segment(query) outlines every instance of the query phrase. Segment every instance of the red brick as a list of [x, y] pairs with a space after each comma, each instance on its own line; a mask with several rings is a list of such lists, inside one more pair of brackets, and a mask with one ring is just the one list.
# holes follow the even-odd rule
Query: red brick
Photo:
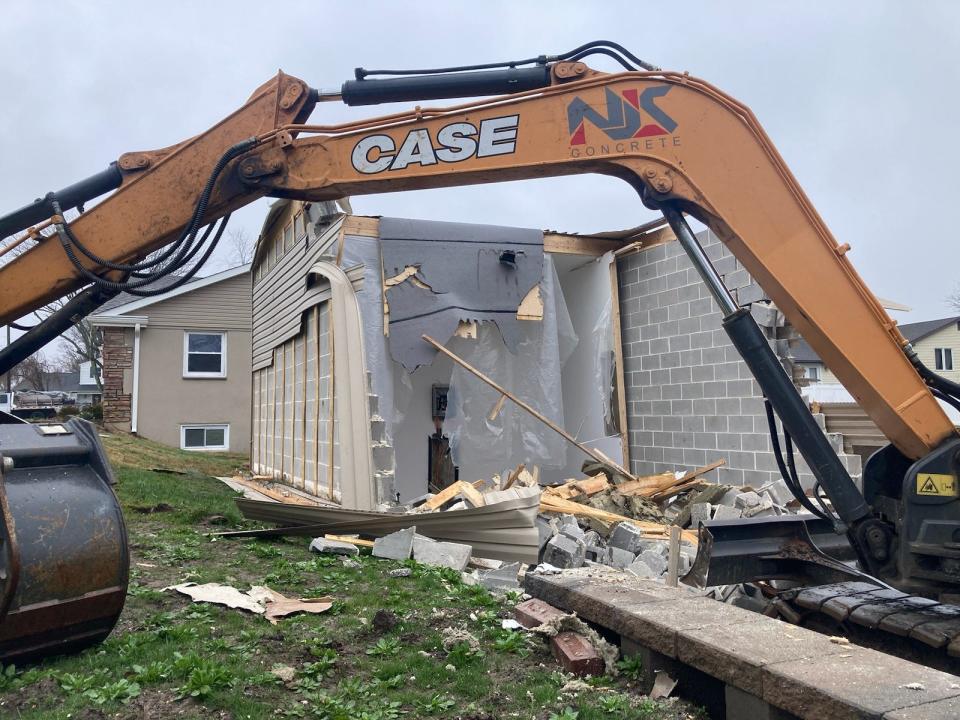
[[554, 607], [538, 599], [534, 598], [519, 604], [515, 607], [514, 616], [516, 621], [526, 628], [533, 628], [543, 624], [555, 618], [566, 614]]
[[566, 671], [581, 677], [589, 675], [602, 675], [605, 670], [604, 662], [588, 639], [582, 635], [572, 632], [562, 632], [551, 638], [551, 646], [554, 656]]

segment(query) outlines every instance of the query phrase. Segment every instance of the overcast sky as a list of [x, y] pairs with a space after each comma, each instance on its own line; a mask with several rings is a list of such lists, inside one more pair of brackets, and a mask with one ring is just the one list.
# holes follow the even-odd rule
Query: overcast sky
[[[619, 41], [645, 60], [702, 77], [751, 107], [838, 240], [852, 245], [851, 260], [877, 295], [909, 305], [915, 311], [897, 316], [901, 323], [951, 315], [944, 298], [960, 281], [960, 248], [949, 213], [957, 203], [960, 144], [956, 131], [960, 77], [960, 2], [638, 2], [345, 2], [72, 2], [17, 3], [4, 0], [0, 48], [0, 86], [5, 94], [0, 120], [0, 211], [4, 212], [102, 169], [124, 151], [161, 148], [202, 131], [242, 104], [252, 91], [280, 68], [322, 89], [336, 89], [358, 66], [399, 68], [477, 63], [558, 53], [595, 38]], [[630, 227], [653, 217], [621, 180], [594, 175], [354, 198], [354, 212], [583, 231]], [[350, 109], [325, 103], [311, 117], [319, 123], [393, 112], [398, 106]], [[235, 215], [234, 223], [256, 236], [266, 208], [264, 200]], [[598, 69], [613, 69], [612, 61], [590, 61]]]

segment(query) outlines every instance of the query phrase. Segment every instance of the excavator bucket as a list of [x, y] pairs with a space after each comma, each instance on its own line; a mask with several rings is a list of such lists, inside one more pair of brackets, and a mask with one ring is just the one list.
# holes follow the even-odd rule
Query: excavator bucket
[[33, 425], [5, 416], [6, 424], [0, 424], [0, 452], [4, 458], [0, 486], [0, 664], [16, 663], [77, 650], [103, 640], [112, 630], [122, 610], [126, 594], [129, 565], [126, 531], [120, 507], [112, 488], [114, 479], [96, 431], [90, 423], [76, 418], [62, 425]]
[[681, 579], [686, 584], [698, 588], [774, 579], [821, 583], [840, 582], [861, 578], [853, 567], [854, 554], [845, 535], [837, 535], [831, 523], [809, 515], [797, 515], [771, 518], [739, 519], [711, 521], [700, 525], [697, 555], [688, 574]]

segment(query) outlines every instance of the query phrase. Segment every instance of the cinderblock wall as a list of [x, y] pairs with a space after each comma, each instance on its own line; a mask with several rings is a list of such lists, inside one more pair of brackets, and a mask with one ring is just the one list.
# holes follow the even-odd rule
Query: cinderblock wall
[[[761, 390], [721, 326], [720, 311], [677, 241], [622, 257], [618, 262], [625, 380], [632, 473], [648, 474], [703, 465], [722, 457], [728, 463], [713, 476], [723, 483], [759, 486], [780, 477], [771, 447]], [[764, 300], [763, 292], [746, 271], [712, 232], [702, 231], [697, 237], [741, 306]], [[754, 313], [789, 370], [789, 349], [782, 315], [773, 308], [757, 304]], [[840, 454], [852, 475], [860, 474], [860, 457]], [[802, 462], [797, 466], [807, 483], [811, 477]], [[834, 438], [834, 448], [839, 447], [839, 438]]]

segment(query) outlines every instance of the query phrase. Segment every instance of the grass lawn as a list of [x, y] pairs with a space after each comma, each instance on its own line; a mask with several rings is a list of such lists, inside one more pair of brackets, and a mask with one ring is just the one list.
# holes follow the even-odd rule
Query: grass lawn
[[[563, 720], [699, 718], [701, 713], [683, 702], [654, 702], [640, 694], [633, 679], [639, 670], [627, 660], [619, 678], [602, 677], [568, 686], [572, 678], [559, 671], [544, 640], [500, 628], [517, 598], [499, 598], [461, 582], [459, 573], [406, 563], [377, 560], [365, 553], [353, 562], [308, 554], [306, 540], [215, 540], [205, 534], [213, 530], [248, 527], [232, 501], [235, 493], [208, 476], [230, 474], [245, 461], [238, 455], [187, 453], [135, 438], [113, 436], [104, 439], [119, 479], [117, 491], [127, 517], [132, 559], [129, 596], [118, 626], [105, 643], [79, 654], [0, 672], [0, 717], [22, 720], [180, 718], [379, 720], [406, 717]], [[161, 587], [186, 581], [228, 583], [246, 591], [253, 584], [266, 585], [288, 596], [333, 596], [338, 600], [327, 614], [291, 616], [273, 626], [260, 616], [197, 602]], [[443, 632], [451, 627], [468, 631], [479, 643], [464, 642], [443, 648]], [[390, 577], [389, 571], [406, 565], [413, 571], [409, 577]], [[283, 680], [271, 671], [292, 667], [293, 676]], [[173, 507], [167, 512], [143, 512], [162, 503]], [[156, 472], [149, 468], [174, 469], [187, 475]]]

